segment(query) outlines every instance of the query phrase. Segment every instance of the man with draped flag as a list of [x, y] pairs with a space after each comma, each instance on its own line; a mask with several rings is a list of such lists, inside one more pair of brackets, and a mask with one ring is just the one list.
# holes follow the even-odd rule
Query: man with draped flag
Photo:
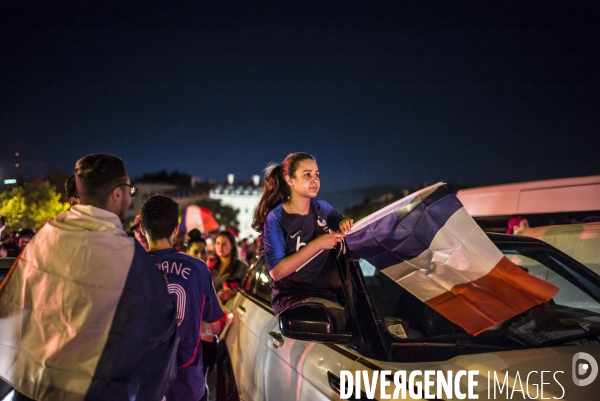
[[475, 335], [532, 307], [548, 301], [557, 293], [558, 288], [531, 275], [508, 260], [486, 235], [469, 215], [458, 200], [442, 182], [414, 193], [390, 205], [355, 223], [346, 240], [350, 249], [449, 320]]
[[75, 180], [80, 203], [47, 223], [32, 240], [13, 266], [0, 288], [0, 377], [16, 389], [15, 400], [51, 400], [55, 401], [102, 400], [147, 400], [160, 401], [176, 373], [177, 324], [174, 305], [168, 293], [166, 281], [142, 246], [126, 234], [121, 223], [137, 189], [132, 186], [122, 160], [108, 154], [92, 154], [78, 160], [75, 170]]

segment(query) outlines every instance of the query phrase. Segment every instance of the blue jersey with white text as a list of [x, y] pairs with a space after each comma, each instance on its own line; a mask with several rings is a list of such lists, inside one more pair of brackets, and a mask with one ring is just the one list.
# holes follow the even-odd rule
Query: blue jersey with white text
[[[326, 202], [318, 199], [312, 199], [308, 215], [288, 214], [283, 207], [282, 203], [269, 212], [265, 220], [262, 238], [268, 271], [272, 270], [283, 258], [292, 254], [300, 249], [309, 242], [321, 235], [339, 229], [339, 222], [343, 219], [342, 215]], [[290, 297], [301, 293], [304, 297], [312, 296], [330, 298], [327, 294], [330, 290], [330, 284], [333, 250], [324, 250], [309, 261], [299, 270], [280, 280], [272, 280], [273, 298], [272, 305], [276, 314], [284, 309]]]
[[148, 252], [158, 268], [167, 275], [168, 291], [176, 306], [176, 317], [178, 322], [179, 342], [177, 353], [178, 376], [165, 395], [166, 401], [187, 400], [198, 400], [204, 395], [205, 387], [202, 358], [201, 337], [201, 322], [215, 322], [224, 316], [212, 283], [212, 278], [207, 266], [203, 261], [172, 249], [154, 251]]

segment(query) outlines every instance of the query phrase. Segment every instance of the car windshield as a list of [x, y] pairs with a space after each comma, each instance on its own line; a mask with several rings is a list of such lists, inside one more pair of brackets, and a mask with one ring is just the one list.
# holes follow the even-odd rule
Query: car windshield
[[558, 287], [559, 291], [550, 302], [533, 308], [515, 317], [496, 325], [478, 336], [472, 336], [426, 305], [363, 259], [360, 259], [359, 264], [382, 327], [386, 332], [393, 346], [401, 346], [405, 348], [414, 344], [432, 344], [448, 346], [483, 347], [482, 352], [494, 347], [501, 349], [511, 349], [573, 343], [597, 342], [600, 331], [600, 290], [597, 277], [590, 279], [581, 274], [582, 265], [577, 264], [555, 249], [543, 243], [511, 244], [499, 244], [501, 250], [511, 261], [525, 269], [531, 274]]

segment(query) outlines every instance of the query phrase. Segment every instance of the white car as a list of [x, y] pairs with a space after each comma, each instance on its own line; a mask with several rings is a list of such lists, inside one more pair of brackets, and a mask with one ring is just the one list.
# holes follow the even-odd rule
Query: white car
[[[542, 241], [526, 237], [488, 234], [503, 253], [521, 264], [533, 274], [559, 287], [560, 291], [551, 302], [531, 309], [476, 336], [472, 336], [437, 313], [364, 261], [345, 256], [338, 259], [332, 284], [341, 305], [346, 309], [347, 327], [337, 328], [327, 308], [312, 304], [301, 305], [286, 315], [282, 313], [281, 322], [274, 315], [271, 306], [271, 279], [262, 256], [256, 258], [237, 296], [228, 303], [232, 318], [221, 336], [217, 400], [338, 400], [349, 396], [357, 381], [357, 371], [361, 382], [350, 399], [388, 399], [394, 396], [409, 399], [504, 399], [543, 399], [584, 400], [597, 399], [600, 389], [597, 362], [600, 358], [600, 277], [571, 258]], [[449, 377], [452, 389], [444, 388]], [[389, 382], [379, 380], [384, 373]]]

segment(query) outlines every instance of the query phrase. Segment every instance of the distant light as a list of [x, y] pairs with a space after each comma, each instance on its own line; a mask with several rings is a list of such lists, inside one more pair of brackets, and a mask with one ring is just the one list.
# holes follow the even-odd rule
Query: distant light
[[15, 155], [17, 158], [19, 156], [19, 152], [16, 152]]
[[17, 167], [18, 169], [19, 165], [18, 162], [17, 164], [16, 162], [15, 167]]
[[5, 179], [4, 182], [5, 185], [12, 184], [16, 184], [17, 182], [17, 180], [15, 179]]

